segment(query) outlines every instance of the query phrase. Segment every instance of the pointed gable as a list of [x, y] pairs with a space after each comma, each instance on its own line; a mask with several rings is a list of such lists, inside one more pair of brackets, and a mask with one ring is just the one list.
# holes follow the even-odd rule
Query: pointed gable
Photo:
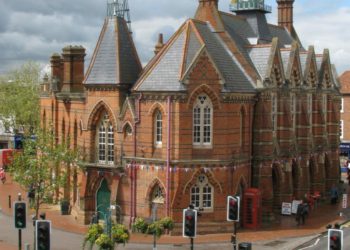
[[268, 65], [266, 75], [266, 76], [271, 79], [273, 84], [280, 85], [285, 81], [282, 58], [281, 57], [280, 50], [278, 46], [278, 38], [273, 38], [271, 45], [271, 51], [270, 56], [268, 61]]
[[299, 45], [297, 42], [293, 42], [292, 47], [289, 54], [288, 63], [285, 67], [285, 76], [287, 80], [289, 80], [292, 85], [292, 86], [296, 86], [300, 84], [300, 80], [302, 79], [302, 69], [299, 56], [300, 54], [299, 49]]
[[332, 66], [330, 61], [329, 50], [327, 49], [325, 49], [323, 53], [323, 55], [317, 56], [316, 59], [319, 63], [317, 64], [319, 64], [318, 69], [319, 67], [319, 81], [322, 86], [326, 88], [327, 88], [331, 87], [333, 79], [334, 79], [332, 75], [333, 74], [332, 70]]
[[304, 81], [305, 81], [307, 85], [314, 87], [315, 87], [318, 81], [317, 70], [317, 66], [315, 53], [314, 48], [313, 46], [309, 46], [309, 47], [305, 63], [304, 76]]
[[85, 77], [84, 84], [133, 84], [137, 79], [142, 68], [131, 36], [126, 24], [125, 20], [119, 17], [110, 17], [105, 19], [104, 25], [101, 32], [98, 42]]

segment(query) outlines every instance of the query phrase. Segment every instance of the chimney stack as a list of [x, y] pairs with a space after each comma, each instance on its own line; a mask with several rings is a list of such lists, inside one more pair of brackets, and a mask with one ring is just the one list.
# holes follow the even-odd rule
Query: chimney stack
[[62, 92], [82, 92], [83, 90], [84, 69], [84, 65], [85, 49], [81, 46], [67, 46], [63, 48], [62, 58], [63, 56], [63, 83]]
[[164, 34], [160, 33], [158, 39], [158, 41], [155, 47], [154, 53], [156, 54], [154, 55], [157, 55], [161, 49], [162, 49], [164, 45], [163, 40], [163, 35]]
[[294, 0], [277, 0], [278, 8], [278, 25], [283, 27], [287, 28], [290, 33], [292, 34], [293, 28], [293, 6]]
[[53, 53], [50, 59], [51, 69], [51, 83], [55, 85], [51, 87], [51, 90], [57, 92], [57, 91], [61, 91], [62, 86], [63, 74], [63, 61], [61, 57], [58, 53]]

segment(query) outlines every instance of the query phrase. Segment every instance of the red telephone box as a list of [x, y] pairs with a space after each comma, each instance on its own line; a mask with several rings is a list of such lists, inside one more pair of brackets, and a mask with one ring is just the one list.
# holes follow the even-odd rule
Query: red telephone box
[[261, 193], [259, 189], [254, 188], [250, 188], [245, 190], [243, 198], [243, 226], [244, 228], [253, 229], [258, 229], [261, 225], [261, 215], [262, 211], [261, 204]]

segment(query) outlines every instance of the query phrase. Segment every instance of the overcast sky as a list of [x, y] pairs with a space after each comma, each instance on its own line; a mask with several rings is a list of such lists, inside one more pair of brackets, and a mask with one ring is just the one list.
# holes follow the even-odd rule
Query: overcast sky
[[[29, 60], [38, 61], [43, 64], [47, 64], [52, 53], [60, 52], [65, 45], [82, 45], [87, 48], [86, 67], [90, 59], [106, 14], [106, 0], [0, 0], [0, 74], [20, 65]], [[294, 17], [295, 27], [304, 46], [314, 45], [317, 53], [321, 53], [325, 47], [331, 50], [331, 61], [336, 64], [339, 75], [350, 67], [350, 8], [350, 0], [296, 0], [294, 6]], [[188, 18], [193, 17], [199, 0], [129, 0], [130, 13], [131, 17], [133, 34], [140, 57], [144, 65], [153, 55], [153, 50], [159, 32], [164, 33], [166, 40]], [[266, 4], [272, 5], [274, 13], [267, 15], [270, 23], [277, 23], [277, 13], [276, 0], [265, 0]], [[228, 12], [230, 0], [219, 0], [219, 9]]]

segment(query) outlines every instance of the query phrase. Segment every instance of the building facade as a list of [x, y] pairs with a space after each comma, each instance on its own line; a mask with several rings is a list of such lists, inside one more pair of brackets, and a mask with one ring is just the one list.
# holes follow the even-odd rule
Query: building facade
[[262, 210], [264, 220], [273, 220], [275, 212], [280, 211], [281, 203], [303, 198], [317, 191], [324, 195], [331, 185], [339, 181], [339, 127], [341, 98], [335, 72], [327, 49], [320, 55], [316, 54], [312, 46], [306, 49], [301, 44], [293, 26], [293, 0], [278, 0], [279, 25], [268, 24], [265, 15], [272, 10], [260, 0], [237, 1], [231, 5], [232, 14], [218, 11], [218, 0], [200, 0], [194, 18], [186, 21], [164, 45], [161, 36], [155, 48], [155, 55], [146, 66], [142, 67], [126, 22], [122, 17], [112, 14], [107, 16], [89, 66], [84, 75], [85, 49], [79, 46], [69, 46], [64, 48], [61, 55], [53, 54], [51, 58], [52, 77], [43, 83], [41, 102], [42, 123], [44, 127], [52, 126], [58, 142], [68, 142], [72, 148], [82, 148], [85, 154], [85, 164], [83, 172], [73, 165], [67, 170], [71, 176], [64, 196], [70, 199], [74, 213], [79, 220], [89, 223], [92, 213], [97, 210], [104, 213], [111, 203], [118, 205], [125, 223], [129, 223], [137, 217], [150, 218], [152, 207], [157, 202], [157, 217], [170, 216], [176, 221], [179, 230], [182, 219], [182, 210], [190, 204], [202, 209], [204, 214], [199, 221], [199, 230], [203, 232], [231, 231], [233, 225], [226, 223], [226, 198], [229, 194], [242, 196], [247, 188], [258, 188], [262, 195]]

